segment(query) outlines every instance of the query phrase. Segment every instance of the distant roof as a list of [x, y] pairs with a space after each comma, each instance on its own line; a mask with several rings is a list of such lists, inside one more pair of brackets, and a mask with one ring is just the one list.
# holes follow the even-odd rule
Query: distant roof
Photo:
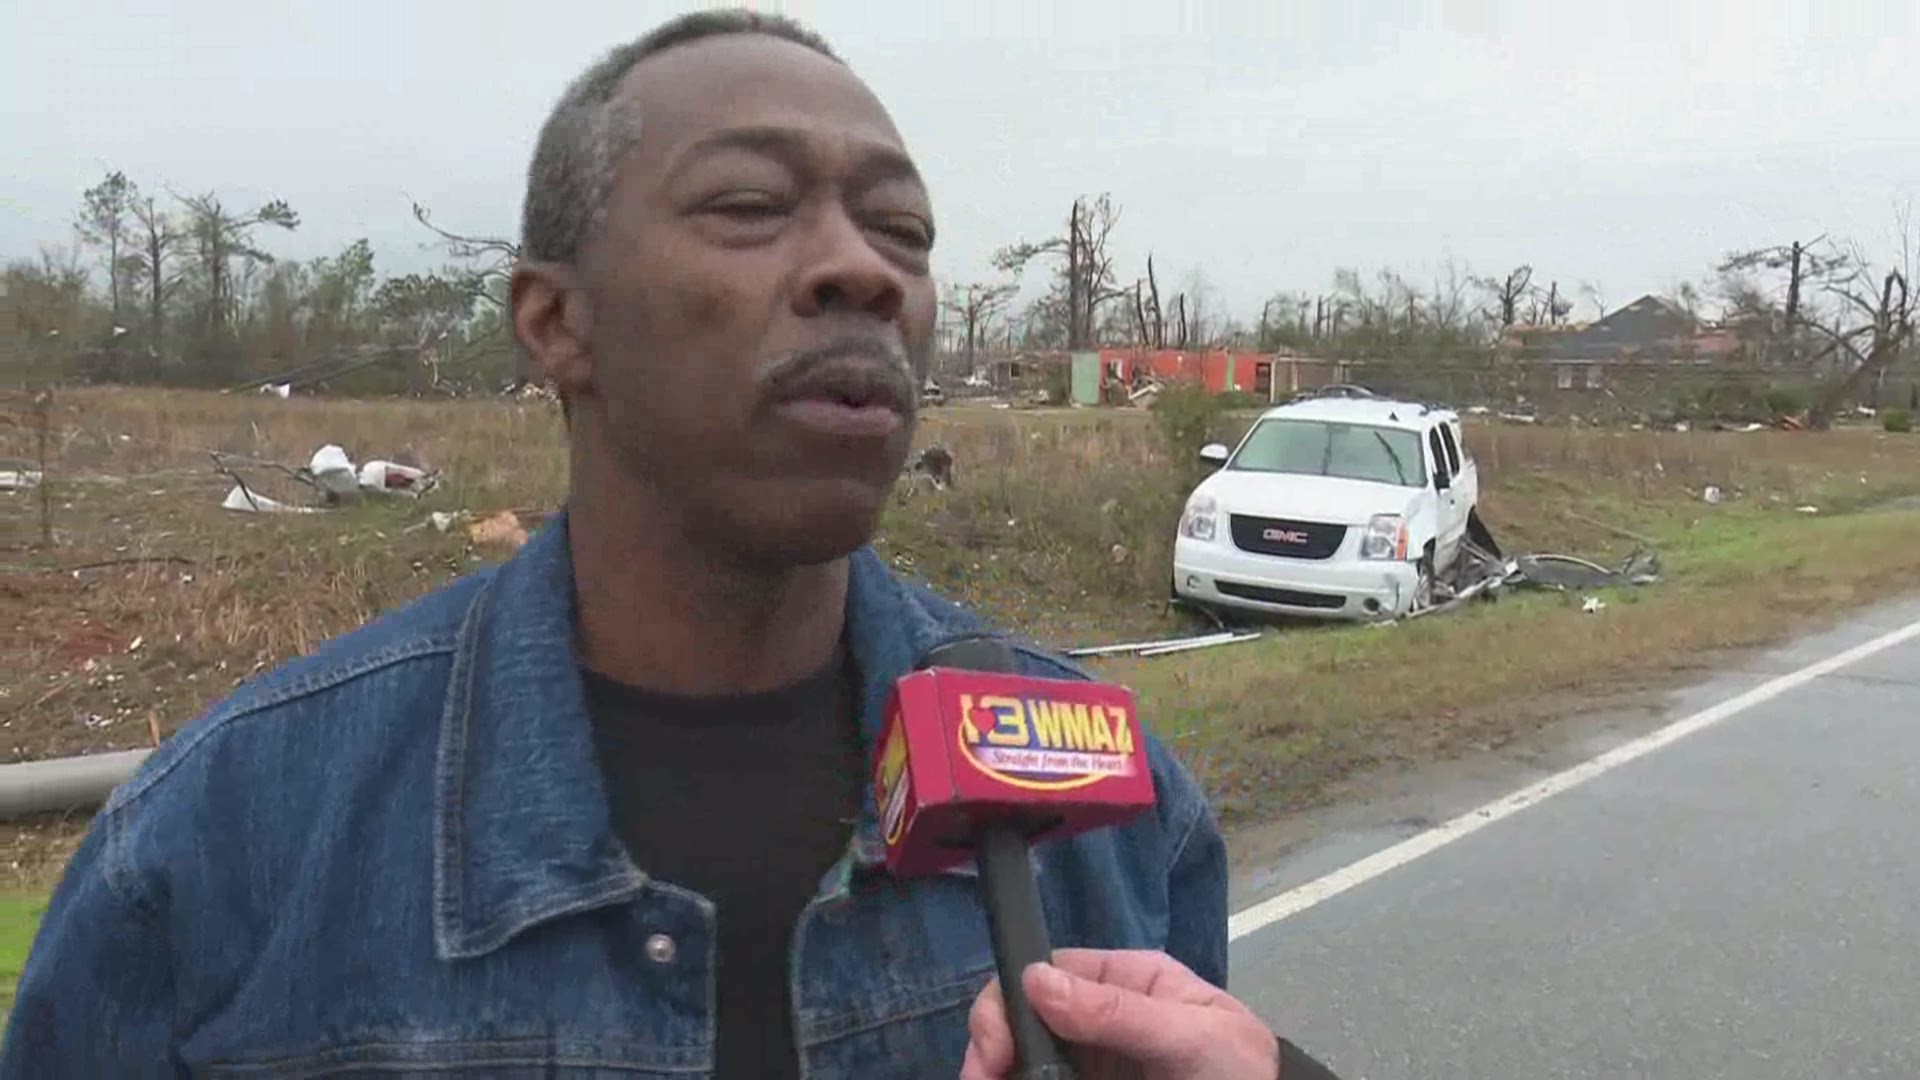
[[1375, 426], [1418, 430], [1435, 418], [1452, 418], [1454, 411], [1421, 403], [1382, 399], [1316, 398], [1286, 404], [1269, 410], [1262, 416], [1312, 419], [1367, 424]]
[[1545, 327], [1515, 326], [1506, 335], [1528, 355], [1554, 360], [1667, 359], [1727, 352], [1738, 344], [1726, 336], [1706, 331], [1695, 317], [1665, 298], [1647, 294], [1589, 324]]

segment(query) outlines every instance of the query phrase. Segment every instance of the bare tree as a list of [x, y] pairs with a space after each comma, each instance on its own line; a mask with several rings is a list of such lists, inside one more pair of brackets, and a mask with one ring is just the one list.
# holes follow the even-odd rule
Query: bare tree
[[233, 260], [270, 263], [274, 258], [253, 244], [253, 229], [266, 224], [291, 231], [299, 226], [298, 214], [283, 200], [271, 200], [250, 211], [241, 213], [229, 212], [215, 192], [179, 198], [188, 213], [187, 232], [194, 246], [205, 291], [203, 317], [208, 331], [226, 330], [233, 318], [236, 293], [233, 282]]
[[967, 375], [975, 373], [977, 354], [986, 343], [992, 321], [1011, 299], [1016, 291], [1015, 285], [1004, 283], [971, 283], [950, 285], [941, 301], [941, 307], [959, 321], [963, 331]]
[[1130, 294], [1117, 286], [1108, 242], [1120, 213], [1108, 194], [1103, 194], [1096, 198], [1078, 197], [1073, 201], [1065, 234], [1037, 242], [1023, 242], [1000, 249], [993, 258], [996, 268], [1018, 274], [1036, 258], [1051, 258], [1057, 263], [1052, 303], [1060, 307], [1064, 320], [1066, 348], [1078, 350], [1094, 346], [1098, 311], [1104, 304]]
[[1875, 400], [1887, 369], [1913, 344], [1915, 332], [1917, 298], [1912, 285], [1920, 274], [1920, 240], [1913, 232], [1910, 206], [1896, 210], [1897, 251], [1890, 266], [1876, 272], [1857, 249], [1848, 252], [1842, 268], [1822, 289], [1839, 302], [1839, 313], [1832, 327], [1810, 320], [1804, 323], [1829, 341], [1842, 360], [1842, 369], [1826, 379], [1809, 411], [1809, 426], [1827, 428], [1840, 406], [1867, 388]]
[[1518, 320], [1521, 301], [1530, 294], [1533, 271], [1531, 265], [1521, 264], [1502, 279], [1485, 278], [1479, 279], [1477, 284], [1490, 295], [1490, 304], [1486, 311], [1487, 318], [1497, 322], [1499, 327], [1503, 331], [1513, 326]]
[[1450, 332], [1466, 333], [1473, 314], [1466, 295], [1473, 282], [1471, 276], [1464, 267], [1450, 258], [1445, 264], [1446, 276], [1444, 283], [1436, 277], [1429, 294], [1428, 315], [1437, 329]]
[[1845, 256], [1822, 250], [1827, 237], [1823, 234], [1810, 241], [1793, 240], [1789, 243], [1731, 253], [1716, 268], [1722, 273], [1764, 270], [1777, 272], [1785, 269], [1787, 276], [1783, 313], [1784, 321], [1783, 331], [1791, 332], [1799, 323], [1806, 282], [1825, 276], [1844, 261]]
[[123, 251], [131, 239], [133, 204], [138, 197], [137, 188], [121, 171], [110, 172], [99, 184], [83, 192], [81, 209], [75, 226], [84, 243], [105, 249], [104, 260], [108, 275], [109, 297], [113, 323], [117, 327], [121, 320], [122, 281], [127, 269], [123, 261]]
[[[1722, 288], [1734, 312], [1751, 317], [1765, 316], [1769, 338], [1784, 347], [1785, 358], [1790, 364], [1799, 358], [1798, 341], [1807, 324], [1805, 299], [1808, 284], [1845, 272], [1850, 255], [1835, 248], [1825, 236], [1731, 253], [1717, 266]], [[1777, 308], [1763, 301], [1765, 290], [1750, 277], [1760, 273], [1776, 274], [1785, 271], [1784, 302]]]
[[146, 347], [150, 356], [157, 356], [162, 348], [166, 303], [180, 281], [180, 272], [172, 266], [174, 258], [188, 237], [150, 195], [132, 201], [130, 210], [137, 225], [133, 266], [135, 279], [145, 286], [147, 307]]
[[412, 214], [418, 222], [442, 241], [448, 256], [468, 264], [467, 269], [459, 278], [473, 294], [475, 300], [503, 308], [514, 265], [520, 258], [520, 244], [505, 237], [456, 233], [435, 224], [427, 207], [415, 201], [412, 205]]
[[1596, 282], [1583, 280], [1576, 287], [1577, 294], [1580, 298], [1593, 305], [1595, 320], [1603, 318], [1608, 312], [1605, 296], [1600, 286]]
[[1682, 311], [1691, 319], [1697, 319], [1702, 305], [1702, 298], [1699, 288], [1691, 281], [1680, 281], [1669, 289], [1666, 298], [1670, 304]]
[[1559, 293], [1557, 281], [1553, 281], [1544, 293], [1536, 288], [1530, 291], [1526, 319], [1530, 324], [1553, 326], [1563, 323], [1573, 310], [1573, 304]]
[[1165, 318], [1151, 252], [1147, 259], [1147, 273], [1145, 278], [1135, 282], [1132, 296], [1137, 339], [1141, 345], [1157, 350], [1166, 348]]

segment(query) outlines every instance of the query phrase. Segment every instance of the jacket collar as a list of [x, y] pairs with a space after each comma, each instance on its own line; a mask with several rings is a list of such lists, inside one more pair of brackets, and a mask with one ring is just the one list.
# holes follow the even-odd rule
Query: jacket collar
[[[536, 923], [633, 898], [647, 882], [617, 837], [593, 742], [574, 640], [574, 581], [564, 512], [554, 516], [481, 588], [459, 631], [449, 677], [436, 760], [434, 918], [436, 953], [445, 960], [485, 955]], [[940, 643], [981, 631], [972, 616], [898, 580], [874, 552], [864, 547], [851, 556], [846, 616], [847, 645], [861, 680], [861, 728], [867, 747], [877, 738], [891, 686]], [[822, 883], [823, 892], [844, 894], [852, 868], [874, 866], [884, 853], [869, 789], [850, 852]]]

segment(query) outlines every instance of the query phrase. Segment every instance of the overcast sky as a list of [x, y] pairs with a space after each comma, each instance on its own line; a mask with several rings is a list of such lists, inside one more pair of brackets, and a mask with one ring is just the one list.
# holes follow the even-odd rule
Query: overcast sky
[[[1138, 275], [1149, 250], [1174, 284], [1197, 266], [1242, 319], [1275, 290], [1324, 290], [1336, 267], [1393, 267], [1426, 281], [1450, 258], [1483, 275], [1531, 261], [1540, 281], [1597, 282], [1611, 307], [1706, 272], [1727, 249], [1831, 232], [1885, 250], [1896, 202], [1920, 193], [1920, 19], [1912, 2], [1376, 0], [1086, 3], [805, 0], [777, 5], [822, 30], [890, 107], [931, 184], [942, 233], [935, 269], [946, 280], [986, 280], [994, 247], [1055, 228], [1074, 193], [1109, 191], [1124, 209], [1116, 239], [1124, 274]], [[303, 217], [298, 234], [265, 238], [278, 255], [307, 259], [369, 236], [384, 272], [438, 263], [407, 214], [410, 198], [430, 205], [440, 223], [477, 232], [514, 230], [532, 137], [555, 95], [594, 56], [692, 4], [502, 0], [89, 2], [10, 3], [0, 15], [0, 258], [67, 242], [79, 192], [114, 167], [151, 189], [219, 190], [230, 202], [285, 197]]]

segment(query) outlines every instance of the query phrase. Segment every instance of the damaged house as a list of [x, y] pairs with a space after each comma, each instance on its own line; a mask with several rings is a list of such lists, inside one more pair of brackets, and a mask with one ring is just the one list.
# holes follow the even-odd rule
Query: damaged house
[[1499, 351], [1526, 368], [1527, 389], [1540, 398], [1597, 391], [1626, 392], [1670, 385], [1685, 372], [1705, 368], [1724, 374], [1726, 368], [1752, 369], [1752, 353], [1738, 328], [1703, 321], [1669, 300], [1647, 294], [1593, 322], [1546, 325], [1513, 325], [1502, 335]]

